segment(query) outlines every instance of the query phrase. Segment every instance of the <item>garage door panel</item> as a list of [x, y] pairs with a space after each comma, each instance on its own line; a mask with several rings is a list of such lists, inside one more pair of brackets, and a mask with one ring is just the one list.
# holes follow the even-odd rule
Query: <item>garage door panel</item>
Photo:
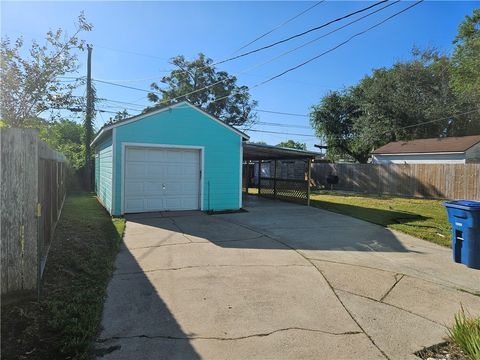
[[129, 148], [126, 154], [126, 161], [144, 161], [145, 159], [145, 155], [146, 151], [142, 149], [139, 149]]
[[156, 195], [161, 196], [163, 193], [163, 187], [161, 183], [155, 182], [145, 182], [144, 185], [144, 190], [142, 194], [143, 195]]
[[146, 166], [144, 163], [140, 162], [136, 162], [130, 161], [131, 162], [127, 162], [126, 171], [127, 177], [135, 179], [136, 178], [142, 178], [147, 175], [146, 174]]
[[127, 148], [125, 159], [125, 212], [137, 212], [171, 210], [190, 210], [199, 208], [200, 180], [200, 152], [195, 150], [152, 148], [147, 149]]
[[153, 149], [150, 149], [146, 151], [146, 154], [145, 161], [152, 162], [165, 162], [166, 158], [166, 156], [165, 151], [161, 151]]
[[132, 196], [139, 195], [143, 195], [144, 191], [144, 182], [134, 181], [127, 181], [125, 185], [125, 193], [127, 193]]
[[159, 209], [163, 209], [164, 207], [164, 200], [163, 196], [160, 196], [156, 197], [151, 197], [147, 199], [145, 199], [145, 205], [144, 203], [145, 211], [155, 211]]
[[[173, 178], [181, 180], [180, 178], [182, 175], [182, 166], [181, 166], [177, 164], [171, 164], [171, 166], [166, 166], [165, 170], [167, 178]], [[184, 166], [189, 166], [185, 164]]]
[[146, 170], [145, 174], [147, 177], [151, 177], [155, 178], [160, 176], [161, 177], [165, 175], [166, 169], [165, 165], [161, 163], [149, 163], [147, 164], [146, 165]]
[[144, 202], [143, 198], [130, 198], [125, 200], [125, 208], [130, 210], [128, 211], [130, 212], [139, 212], [144, 211]]

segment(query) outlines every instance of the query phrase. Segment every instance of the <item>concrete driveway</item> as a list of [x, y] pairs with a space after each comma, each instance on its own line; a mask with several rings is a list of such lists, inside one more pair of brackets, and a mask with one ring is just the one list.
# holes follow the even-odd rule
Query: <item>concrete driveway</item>
[[123, 247], [117, 259], [115, 273], [109, 285], [103, 314], [102, 327], [96, 346], [100, 358], [113, 359], [415, 359], [414, 352], [442, 341], [446, 334], [446, 324], [450, 324], [461, 304], [473, 314], [480, 314], [480, 282], [480, 272], [451, 262], [451, 250], [353, 218], [303, 206], [251, 198], [244, 204], [248, 212], [210, 216], [199, 212], [188, 212], [147, 214], [128, 217]]

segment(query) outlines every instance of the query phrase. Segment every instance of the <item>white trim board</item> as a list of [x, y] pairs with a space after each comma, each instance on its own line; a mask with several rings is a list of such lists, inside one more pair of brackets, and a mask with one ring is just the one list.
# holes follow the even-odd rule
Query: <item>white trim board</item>
[[146, 117], [158, 114], [176, 108], [186, 105], [200, 112], [212, 120], [213, 120], [233, 132], [234, 132], [242, 138], [247, 140], [251, 137], [231, 126], [226, 124], [222, 121], [209, 114], [202, 109], [186, 101], [183, 101], [178, 103], [158, 110], [143, 114], [138, 115], [124, 121], [120, 121], [111, 125], [105, 127], [104, 126], [91, 143], [92, 147], [100, 137], [107, 131], [111, 129], [131, 123], [142, 119]]
[[120, 215], [125, 215], [125, 163], [126, 159], [125, 156], [127, 147], [139, 147], [148, 149], [149, 148], [179, 149], [192, 150], [199, 150], [200, 154], [200, 169], [201, 173], [200, 182], [200, 190], [199, 194], [200, 198], [200, 210], [203, 211], [204, 209], [204, 160], [205, 146], [178, 145], [162, 144], [140, 143], [130, 143], [122, 143], [121, 158], [121, 211]]

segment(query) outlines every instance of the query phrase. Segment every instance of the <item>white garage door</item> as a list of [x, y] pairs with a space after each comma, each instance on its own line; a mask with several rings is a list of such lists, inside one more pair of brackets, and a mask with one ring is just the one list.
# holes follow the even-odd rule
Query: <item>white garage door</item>
[[126, 147], [124, 188], [125, 213], [172, 210], [191, 210], [200, 208], [199, 196], [200, 188], [200, 150], [155, 148], [134, 148]]

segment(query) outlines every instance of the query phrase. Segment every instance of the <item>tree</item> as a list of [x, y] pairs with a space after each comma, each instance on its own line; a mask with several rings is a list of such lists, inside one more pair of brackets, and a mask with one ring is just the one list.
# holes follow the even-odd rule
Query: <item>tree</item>
[[452, 83], [454, 88], [459, 94], [468, 98], [476, 99], [477, 102], [480, 102], [480, 9], [476, 9], [471, 16], [466, 16], [465, 20], [460, 24], [457, 35], [453, 42], [456, 46], [452, 58]]
[[171, 63], [177, 68], [160, 80], [162, 86], [154, 82], [151, 86], [152, 92], [148, 94], [148, 99], [154, 103], [154, 108], [159, 107], [186, 100], [201, 108], [230, 125], [240, 125], [254, 121], [256, 117], [254, 110], [257, 105], [256, 101], [252, 100], [247, 86], [237, 86], [237, 78], [224, 71], [217, 71], [213, 65], [213, 60], [200, 53], [196, 59], [189, 61], [180, 55], [172, 58]]
[[459, 97], [451, 86], [450, 59], [434, 50], [420, 51], [414, 48], [412, 60], [405, 62], [398, 62], [390, 68], [375, 69], [372, 74], [363, 78], [358, 84], [339, 92], [333, 92], [324, 97], [319, 105], [312, 107], [311, 122], [318, 135], [326, 140], [328, 146], [327, 155], [331, 160], [347, 156], [359, 162], [366, 162], [372, 150], [391, 141], [450, 136], [460, 136], [480, 133], [480, 124], [477, 113], [458, 115], [478, 106], [472, 101], [464, 97]]
[[0, 48], [0, 78], [1, 82], [0, 95], [0, 107], [1, 117], [10, 127], [17, 127], [34, 126], [39, 115], [50, 110], [52, 119], [59, 109], [78, 108], [80, 100], [72, 95], [73, 90], [80, 85], [79, 81], [74, 79], [71, 81], [59, 78], [64, 75], [78, 70], [76, 50], [84, 50], [84, 42], [78, 38], [79, 32], [92, 30], [92, 25], [87, 22], [83, 13], [81, 13], [76, 24], [76, 31], [71, 38], [67, 36], [64, 30], [49, 31], [46, 36], [45, 44], [41, 45], [33, 40], [31, 47], [27, 50], [28, 56], [23, 56], [24, 51], [24, 43], [21, 37], [12, 42], [8, 37], [2, 38]]
[[295, 142], [295, 141], [290, 139], [290, 140], [279, 143], [277, 146], [280, 147], [295, 149], [302, 150], [306, 150], [306, 145], [305, 143]]
[[332, 160], [348, 157], [360, 162], [365, 162], [368, 158], [368, 154], [358, 137], [354, 134], [355, 130], [354, 125], [360, 114], [359, 106], [356, 102], [351, 90], [347, 89], [342, 91], [337, 91], [331, 92], [321, 99], [320, 104], [313, 106], [310, 116], [311, 118], [311, 123], [317, 135], [325, 140], [328, 146], [326, 156]]
[[70, 166], [75, 170], [79, 169], [84, 165], [85, 147], [83, 142], [84, 130], [82, 125], [67, 119], [62, 119], [62, 120], [44, 123], [45, 125], [40, 129], [39, 134], [40, 138], [48, 144], [54, 149], [64, 154], [68, 161]]

